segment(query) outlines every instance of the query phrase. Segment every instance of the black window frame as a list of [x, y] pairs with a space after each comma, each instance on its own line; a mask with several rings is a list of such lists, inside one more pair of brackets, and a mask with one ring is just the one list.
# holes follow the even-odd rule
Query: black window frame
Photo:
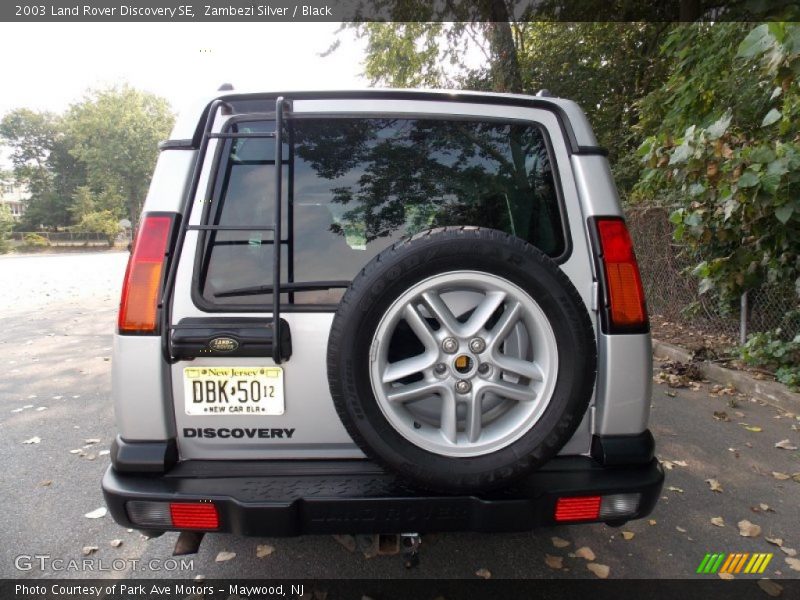
[[[360, 111], [331, 113], [322, 111], [284, 114], [284, 120], [380, 118], [413, 119], [428, 119], [458, 121], [473, 121], [508, 124], [522, 124], [537, 128], [542, 137], [554, 180], [554, 188], [564, 244], [563, 253], [550, 257], [558, 265], [564, 264], [571, 257], [573, 246], [559, 166], [548, 128], [543, 123], [529, 119], [521, 119], [474, 114], [431, 113], [422, 111], [408, 112], [383, 111], [369, 112]], [[201, 285], [203, 280], [202, 273], [207, 266], [210, 255], [209, 235], [215, 233], [200, 229], [195, 250], [191, 282], [191, 299], [196, 307], [207, 313], [260, 313], [271, 312], [272, 301], [249, 304], [221, 304], [208, 301], [203, 295]], [[219, 138], [210, 168], [211, 172], [206, 190], [200, 222], [202, 226], [208, 225], [212, 207], [217, 207], [220, 203], [231, 146], [235, 140], [230, 138]], [[287, 269], [293, 276], [293, 238], [294, 218], [292, 165], [285, 185], [287, 189], [287, 240]], [[293, 302], [294, 293], [287, 291], [280, 294], [289, 294], [289, 302], [280, 302], [280, 313], [323, 313], [334, 312], [338, 309], [339, 303], [299, 304]], [[221, 133], [231, 133], [232, 127], [243, 122], [266, 121], [275, 120], [275, 112], [236, 113], [227, 120]], [[286, 140], [291, 151], [291, 135], [287, 135]]]

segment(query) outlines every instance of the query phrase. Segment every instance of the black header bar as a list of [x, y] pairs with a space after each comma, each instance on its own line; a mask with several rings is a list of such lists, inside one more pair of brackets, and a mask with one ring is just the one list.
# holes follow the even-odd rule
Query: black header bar
[[655, 2], [631, 2], [627, 0], [519, 0], [477, 3], [472, 0], [213, 0], [70, 0], [4, 0], [0, 4], [0, 22], [212, 22], [216, 21], [269, 22], [445, 21], [482, 22], [506, 20], [521, 21], [648, 21], [669, 22], [702, 20], [722, 21], [800, 20], [800, 8], [795, 0], [663, 0]]

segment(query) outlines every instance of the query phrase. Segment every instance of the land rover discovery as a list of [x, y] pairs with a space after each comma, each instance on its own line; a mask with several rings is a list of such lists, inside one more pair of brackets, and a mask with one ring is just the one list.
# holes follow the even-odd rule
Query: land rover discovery
[[182, 115], [161, 150], [125, 275], [113, 354], [113, 395], [118, 433], [102, 486], [112, 516], [121, 525], [154, 532], [171, 530], [279, 536], [319, 533], [387, 533], [449, 531], [518, 531], [551, 524], [601, 522], [616, 524], [649, 514], [664, 482], [647, 426], [650, 404], [651, 352], [648, 319], [637, 265], [606, 157], [580, 108], [571, 101], [548, 96], [373, 89], [359, 92], [239, 93], [225, 90]]

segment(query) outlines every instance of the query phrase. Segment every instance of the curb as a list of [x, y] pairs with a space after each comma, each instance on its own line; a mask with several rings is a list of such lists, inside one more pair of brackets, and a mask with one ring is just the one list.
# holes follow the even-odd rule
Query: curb
[[[726, 385], [731, 385], [738, 391], [756, 398], [771, 406], [787, 412], [800, 413], [800, 394], [793, 392], [778, 382], [757, 380], [745, 372], [728, 369], [715, 364], [702, 361], [694, 363], [707, 379]], [[692, 362], [692, 353], [680, 347], [653, 339], [652, 342], [653, 356], [666, 357], [674, 361], [687, 362]]]

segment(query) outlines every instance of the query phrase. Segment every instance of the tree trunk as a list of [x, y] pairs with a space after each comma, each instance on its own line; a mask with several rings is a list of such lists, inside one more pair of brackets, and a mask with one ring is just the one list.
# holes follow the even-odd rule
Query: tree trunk
[[486, 25], [486, 37], [489, 43], [490, 51], [493, 60], [491, 65], [492, 85], [494, 91], [510, 93], [523, 93], [522, 77], [508, 11], [505, 2], [501, 0], [481, 0], [480, 5], [481, 16], [488, 21]]

